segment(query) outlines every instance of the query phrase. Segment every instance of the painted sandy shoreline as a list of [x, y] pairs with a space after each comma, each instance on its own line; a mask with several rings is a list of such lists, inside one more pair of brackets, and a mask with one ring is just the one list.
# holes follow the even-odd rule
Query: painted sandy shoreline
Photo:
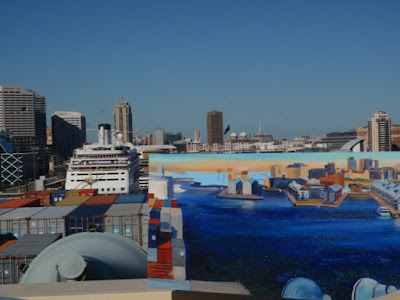
[[[164, 170], [179, 174], [183, 174], [187, 172], [219, 173], [228, 173], [232, 172], [239, 173], [244, 171], [253, 172], [270, 172], [273, 165], [280, 165], [284, 168], [291, 163], [284, 163], [277, 161], [272, 161], [260, 163], [259, 161], [237, 161], [233, 160], [229, 161], [223, 160], [225, 161], [202, 162], [174, 163], [170, 163], [166, 160], [164, 164], [150, 163], [149, 168], [149, 172], [156, 172], [161, 165], [164, 166]], [[327, 163], [319, 163], [307, 164], [308, 169], [317, 168], [324, 168]], [[336, 168], [340, 168], [344, 169], [348, 166], [345, 164], [336, 164]]]

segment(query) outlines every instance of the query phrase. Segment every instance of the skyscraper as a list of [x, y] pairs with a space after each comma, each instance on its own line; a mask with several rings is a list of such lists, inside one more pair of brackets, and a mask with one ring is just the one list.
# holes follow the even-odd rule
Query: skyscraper
[[20, 87], [16, 85], [4, 85], [0, 87], [0, 129], [6, 129], [12, 132], [12, 143], [15, 148], [15, 152], [24, 153], [34, 153], [35, 176], [39, 174], [45, 174], [48, 169], [48, 153], [46, 145], [46, 102], [44, 97], [31, 90]]
[[391, 147], [392, 143], [391, 138], [391, 119], [387, 113], [383, 111], [379, 111], [374, 114], [374, 117], [369, 119], [368, 124], [368, 141], [369, 151], [391, 151]]
[[215, 110], [207, 113], [207, 140], [208, 144], [223, 144], [223, 113]]
[[7, 129], [12, 132], [12, 137], [36, 137], [46, 139], [46, 114], [45, 97], [41, 96], [32, 90], [25, 89], [15, 85], [5, 85], [0, 87], [0, 128]]
[[156, 130], [155, 131], [155, 144], [158, 145], [164, 145], [164, 130], [162, 129], [158, 129]]
[[64, 158], [68, 158], [72, 156], [74, 149], [79, 148], [86, 142], [86, 121], [85, 116], [78, 112], [62, 111], [58, 111], [53, 113], [52, 118], [52, 125], [53, 145], [55, 150], [58, 155]]
[[201, 142], [200, 130], [198, 129], [196, 129], [195, 132], [195, 137], [194, 142], [199, 143]]
[[132, 142], [132, 114], [130, 105], [122, 98], [116, 105], [114, 111], [114, 125], [115, 131], [120, 131], [123, 135], [123, 141], [126, 142]]

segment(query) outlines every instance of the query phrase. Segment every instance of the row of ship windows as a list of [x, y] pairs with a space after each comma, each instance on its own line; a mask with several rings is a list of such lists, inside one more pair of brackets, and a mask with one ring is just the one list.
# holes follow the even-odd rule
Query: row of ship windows
[[[112, 190], [110, 188], [105, 189], [107, 188], [101, 188], [101, 191], [104, 192], [105, 191], [110, 192]], [[113, 193], [114, 192], [116, 191], [116, 188], [112, 188]], [[119, 190], [124, 191], [125, 191], [125, 187], [124, 189], [123, 187]]]
[[[95, 181], [119, 181], [119, 180], [123, 181], [126, 179], [124, 178], [115, 178], [101, 179], [101, 178]], [[78, 180], [72, 179], [71, 182], [82, 182], [86, 180], [83, 179], [76, 179]]]
[[[126, 173], [124, 172], [119, 173], [117, 172], [110, 172], [108, 173], [98, 173], [92, 174], [92, 176], [96, 176], [111, 175], [117, 175], [122, 174], [122, 175]], [[89, 173], [71, 173], [71, 176], [76, 176], [74, 175], [81, 176], [79, 175], [85, 176], [89, 175]]]

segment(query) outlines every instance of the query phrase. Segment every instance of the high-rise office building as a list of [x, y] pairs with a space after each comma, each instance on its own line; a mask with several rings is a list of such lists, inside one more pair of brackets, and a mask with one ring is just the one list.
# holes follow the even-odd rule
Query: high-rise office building
[[12, 137], [39, 137], [45, 139], [46, 137], [46, 114], [45, 97], [41, 96], [32, 90], [25, 89], [15, 85], [5, 85], [0, 87], [0, 128], [7, 129], [12, 132]]
[[120, 131], [123, 135], [123, 141], [126, 142], [132, 142], [132, 114], [130, 105], [122, 98], [116, 105], [114, 111], [114, 125], [115, 131]]
[[208, 144], [223, 144], [223, 113], [215, 110], [207, 113], [207, 140]]
[[6, 129], [10, 131], [12, 135], [12, 143], [15, 148], [15, 152], [22, 153], [33, 153], [34, 157], [35, 174], [34, 176], [46, 174], [48, 170], [48, 157], [49, 153], [46, 146], [46, 102], [44, 97], [31, 90], [20, 87], [16, 85], [4, 85], [0, 87], [0, 129]]
[[79, 148], [86, 142], [86, 121], [85, 116], [78, 112], [62, 111], [58, 111], [53, 113], [52, 118], [52, 126], [53, 146], [55, 151], [60, 157], [67, 158], [71, 157], [74, 149]]
[[158, 145], [164, 145], [164, 130], [162, 129], [158, 129], [156, 130], [155, 131], [155, 144]]
[[199, 143], [201, 142], [200, 130], [198, 129], [196, 129], [195, 132], [195, 137], [194, 142]]
[[382, 111], [379, 111], [375, 113], [373, 118], [369, 119], [368, 124], [368, 151], [391, 151], [391, 147], [392, 143], [391, 138], [391, 119], [387, 113]]

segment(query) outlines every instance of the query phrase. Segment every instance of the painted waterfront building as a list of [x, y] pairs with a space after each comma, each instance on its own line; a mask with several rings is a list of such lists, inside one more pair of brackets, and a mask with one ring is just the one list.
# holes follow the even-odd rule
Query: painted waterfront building
[[271, 177], [282, 177], [283, 175], [283, 169], [281, 165], [274, 165], [272, 166], [271, 167]]
[[320, 181], [316, 179], [310, 179], [307, 183], [309, 191], [309, 198], [318, 198], [323, 199], [324, 197], [324, 185], [320, 183]]
[[323, 177], [325, 177], [325, 169], [323, 168], [314, 168], [309, 170], [309, 178], [313, 178], [317, 179]]
[[303, 185], [303, 184], [307, 181], [301, 178], [294, 179], [290, 178], [283, 177], [281, 178], [270, 178], [270, 185], [272, 188], [279, 189], [284, 189], [288, 188], [289, 184], [294, 181], [299, 184]]
[[308, 170], [308, 166], [302, 163], [295, 163], [291, 165], [288, 165], [285, 170], [285, 174], [287, 178], [295, 178], [308, 177], [309, 174]]
[[396, 173], [394, 168], [390, 167], [383, 167], [382, 170], [383, 175], [383, 179], [396, 179]]
[[342, 186], [338, 184], [335, 184], [330, 186], [325, 190], [324, 195], [324, 201], [327, 202], [334, 202], [339, 199], [342, 195], [342, 191], [343, 187]]
[[348, 157], [348, 168], [349, 170], [356, 171], [357, 169], [357, 160], [354, 159], [354, 157], [350, 157], [349, 159]]
[[294, 181], [293, 181], [289, 184], [288, 188], [290, 193], [298, 200], [305, 200], [309, 199], [309, 192], [306, 187], [302, 186], [304, 185], [299, 184]]
[[334, 172], [335, 174], [335, 163], [327, 163], [329, 164], [325, 165], [325, 171], [328, 172], [329, 175], [333, 174]]
[[396, 210], [400, 210], [400, 184], [398, 183], [383, 181], [375, 181], [370, 184], [371, 188], [372, 191], [383, 200], [393, 206]]
[[241, 179], [240, 178], [236, 178], [230, 181], [229, 180], [228, 187], [228, 193], [231, 194], [238, 194], [242, 192], [243, 187], [243, 183]]
[[370, 179], [380, 180], [384, 179], [382, 177], [382, 170], [378, 168], [371, 168], [369, 171], [369, 175]]
[[252, 178], [250, 178], [244, 181], [243, 182], [243, 187], [242, 185], [243, 190], [243, 194], [246, 195], [257, 195], [258, 193], [258, 181]]

